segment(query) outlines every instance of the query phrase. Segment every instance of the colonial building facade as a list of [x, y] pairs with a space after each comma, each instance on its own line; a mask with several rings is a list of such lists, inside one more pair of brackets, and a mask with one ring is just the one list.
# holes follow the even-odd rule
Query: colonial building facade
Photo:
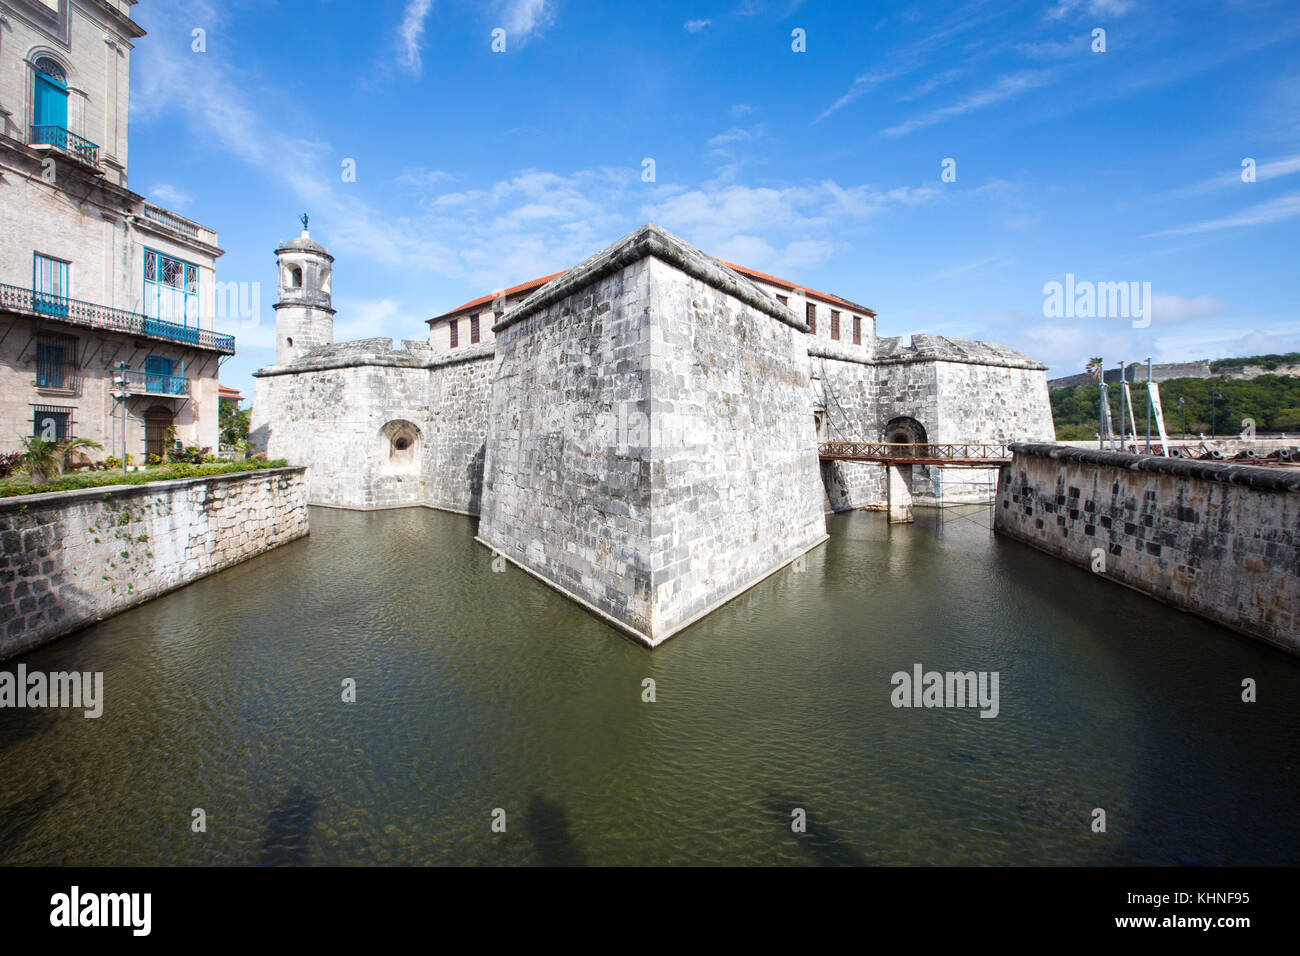
[[234, 352], [234, 338], [214, 331], [217, 297], [215, 262], [222, 255], [216, 232], [152, 203], [127, 187], [131, 51], [144, 32], [129, 16], [136, 0], [0, 0], [0, 451], [20, 450], [23, 436], [86, 437], [104, 446], [98, 456], [129, 454], [139, 463], [163, 451], [166, 440], [218, 448], [218, 371], [222, 360]]

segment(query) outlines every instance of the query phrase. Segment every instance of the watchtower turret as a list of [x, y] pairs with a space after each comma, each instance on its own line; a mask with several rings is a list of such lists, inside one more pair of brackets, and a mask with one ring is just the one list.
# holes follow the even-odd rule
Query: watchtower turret
[[336, 311], [331, 307], [332, 257], [323, 246], [310, 237], [304, 215], [304, 228], [299, 238], [282, 244], [276, 251], [279, 276], [278, 300], [274, 306], [276, 313], [276, 364], [281, 365], [291, 364], [310, 349], [333, 343], [333, 318]]

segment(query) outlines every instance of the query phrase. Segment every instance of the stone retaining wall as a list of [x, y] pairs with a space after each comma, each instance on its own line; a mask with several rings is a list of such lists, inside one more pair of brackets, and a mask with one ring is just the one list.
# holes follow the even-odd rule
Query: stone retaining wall
[[[390, 339], [339, 344], [308, 355], [296, 365], [266, 368], [256, 373], [252, 438], [269, 456], [302, 463], [309, 468], [309, 503], [365, 510], [425, 505], [477, 515], [481, 493], [484, 446], [493, 370], [493, 349], [480, 347], [449, 355], [435, 355], [425, 343], [406, 343], [403, 351], [389, 349]], [[399, 440], [406, 440], [409, 451], [395, 447]]]
[[1207, 618], [1291, 652], [1300, 654], [1300, 470], [1178, 460], [1072, 448], [1053, 444], [1015, 444], [1013, 462], [1002, 468], [995, 511], [995, 530], [1085, 568], [1102, 567], [1098, 572], [1169, 604]]
[[140, 485], [123, 485], [0, 499], [0, 660], [6, 659], [307, 534], [308, 530], [305, 468], [293, 467], [207, 476]]

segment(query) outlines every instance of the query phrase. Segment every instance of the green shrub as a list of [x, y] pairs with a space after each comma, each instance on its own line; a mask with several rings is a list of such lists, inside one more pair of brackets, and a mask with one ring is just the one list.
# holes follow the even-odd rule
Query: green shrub
[[287, 461], [280, 459], [275, 461], [252, 460], [202, 465], [185, 463], [163, 468], [124, 474], [109, 472], [67, 474], [44, 483], [33, 483], [23, 475], [0, 480], [0, 497], [5, 497], [127, 484], [134, 485], [185, 478], [260, 470], [287, 466]]

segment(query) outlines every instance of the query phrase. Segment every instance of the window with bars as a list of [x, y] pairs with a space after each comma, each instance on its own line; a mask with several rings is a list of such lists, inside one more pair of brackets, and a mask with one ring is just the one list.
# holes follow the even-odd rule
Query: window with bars
[[470, 340], [471, 344], [480, 342], [480, 317], [476, 314], [470, 317]]
[[75, 437], [74, 430], [73, 407], [35, 405], [33, 413], [33, 436], [40, 437], [50, 441], [59, 441]]
[[449, 344], [452, 349], [458, 347], [459, 343], [458, 320], [453, 319], [448, 322], [449, 332]]
[[74, 336], [49, 333], [39, 333], [36, 338], [35, 347], [36, 375], [35, 383], [38, 388], [55, 389], [74, 389], [78, 386], [77, 340]]
[[198, 267], [194, 264], [168, 256], [151, 249], [146, 249], [144, 267], [144, 313], [146, 317], [175, 322], [186, 325], [192, 324], [197, 325], [199, 317], [199, 290]]
[[830, 315], [830, 334], [832, 339], [836, 340], [840, 339], [840, 312], [835, 310], [831, 310]]
[[809, 301], [806, 305], [806, 320], [809, 327], [809, 332], [815, 334], [817, 329], [816, 322], [816, 304]]
[[862, 317], [855, 315], [853, 318], [853, 342], [856, 346], [862, 344]]

